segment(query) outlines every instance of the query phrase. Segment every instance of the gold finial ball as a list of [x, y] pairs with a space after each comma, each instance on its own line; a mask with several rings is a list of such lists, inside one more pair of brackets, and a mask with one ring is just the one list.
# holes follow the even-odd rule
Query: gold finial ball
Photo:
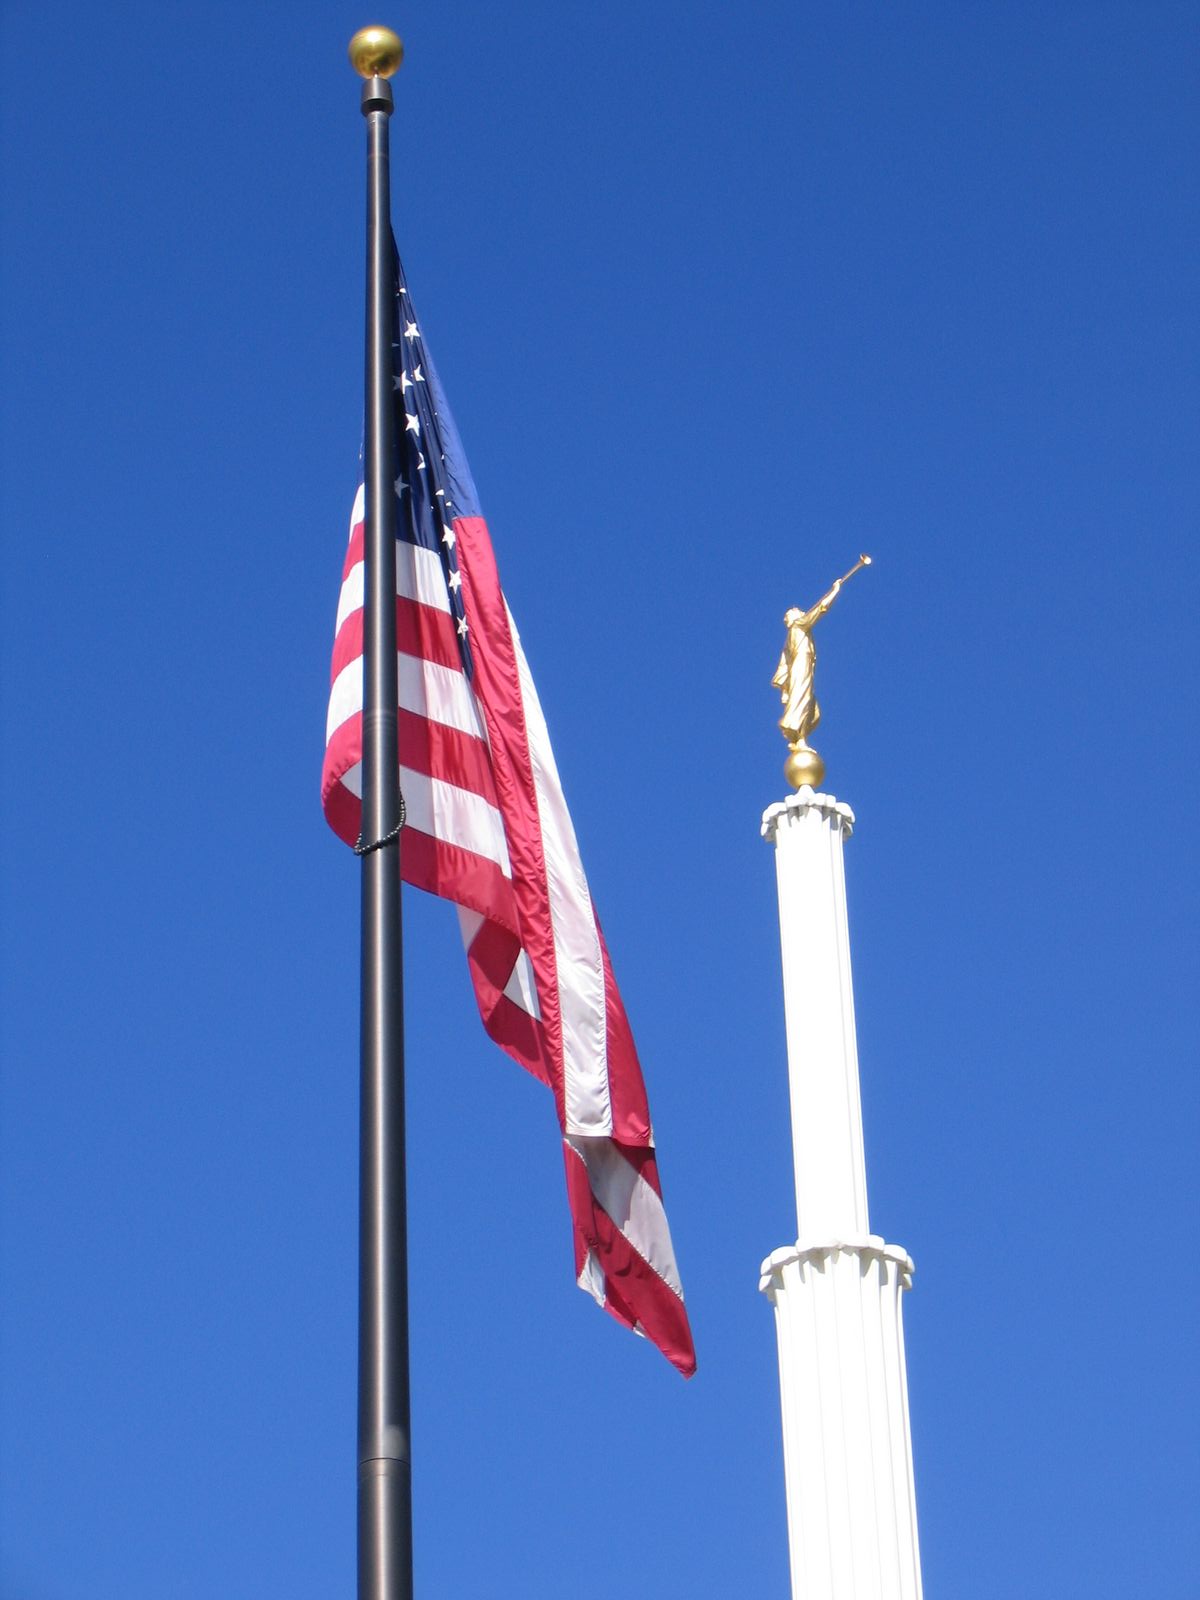
[[348, 53], [352, 65], [357, 73], [366, 80], [374, 76], [390, 78], [399, 68], [403, 59], [403, 44], [398, 35], [387, 27], [371, 26], [359, 30], [350, 41]]
[[797, 790], [806, 785], [816, 789], [823, 782], [825, 775], [825, 763], [818, 753], [807, 745], [792, 749], [784, 766], [785, 778]]

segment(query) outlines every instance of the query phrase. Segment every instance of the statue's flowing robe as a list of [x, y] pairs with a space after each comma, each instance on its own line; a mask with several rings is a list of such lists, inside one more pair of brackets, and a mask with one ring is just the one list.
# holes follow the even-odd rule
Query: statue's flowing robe
[[820, 722], [820, 711], [814, 692], [815, 649], [810, 632], [798, 621], [789, 628], [788, 639], [772, 683], [780, 688], [784, 709], [779, 725], [789, 743], [805, 740]]

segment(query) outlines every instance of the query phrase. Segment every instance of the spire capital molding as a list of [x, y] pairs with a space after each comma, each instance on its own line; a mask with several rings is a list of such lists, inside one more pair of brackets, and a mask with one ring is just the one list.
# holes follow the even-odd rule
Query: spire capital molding
[[800, 1238], [794, 1245], [777, 1248], [761, 1263], [759, 1289], [771, 1299], [778, 1278], [786, 1267], [814, 1262], [820, 1269], [827, 1259], [843, 1253], [854, 1254], [861, 1260], [875, 1260], [892, 1263], [899, 1269], [901, 1288], [910, 1289], [915, 1266], [904, 1247], [887, 1244], [881, 1235], [865, 1234], [813, 1239]]
[[785, 800], [769, 806], [764, 812], [761, 827], [761, 836], [770, 843], [775, 842], [780, 824], [799, 820], [815, 810], [839, 829], [843, 838], [849, 838], [853, 831], [855, 816], [851, 808], [831, 795], [815, 791], [806, 784]]

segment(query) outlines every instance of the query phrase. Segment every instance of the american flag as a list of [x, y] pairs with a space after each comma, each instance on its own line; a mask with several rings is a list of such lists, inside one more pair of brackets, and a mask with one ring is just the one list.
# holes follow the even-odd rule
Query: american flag
[[[651, 1123], [639, 1061], [584, 873], [538, 698], [505, 597], [465, 455], [426, 347], [397, 256], [393, 332], [396, 457], [399, 777], [408, 815], [399, 846], [403, 880], [456, 903], [477, 1003], [489, 1037], [553, 1091], [562, 1136], [578, 1283], [618, 1320], [648, 1337], [685, 1376], [695, 1371], [695, 1355], [659, 1183]], [[357, 841], [360, 824], [363, 680], [364, 492], [361, 486], [354, 504], [336, 623], [322, 791], [327, 821], [348, 844]]]

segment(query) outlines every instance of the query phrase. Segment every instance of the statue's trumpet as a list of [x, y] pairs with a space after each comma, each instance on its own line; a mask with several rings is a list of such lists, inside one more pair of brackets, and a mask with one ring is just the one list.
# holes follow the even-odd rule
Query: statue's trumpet
[[857, 571], [866, 566], [872, 565], [872, 558], [865, 553], [860, 555], [854, 566], [839, 580], [839, 584], [843, 584], [849, 580]]

